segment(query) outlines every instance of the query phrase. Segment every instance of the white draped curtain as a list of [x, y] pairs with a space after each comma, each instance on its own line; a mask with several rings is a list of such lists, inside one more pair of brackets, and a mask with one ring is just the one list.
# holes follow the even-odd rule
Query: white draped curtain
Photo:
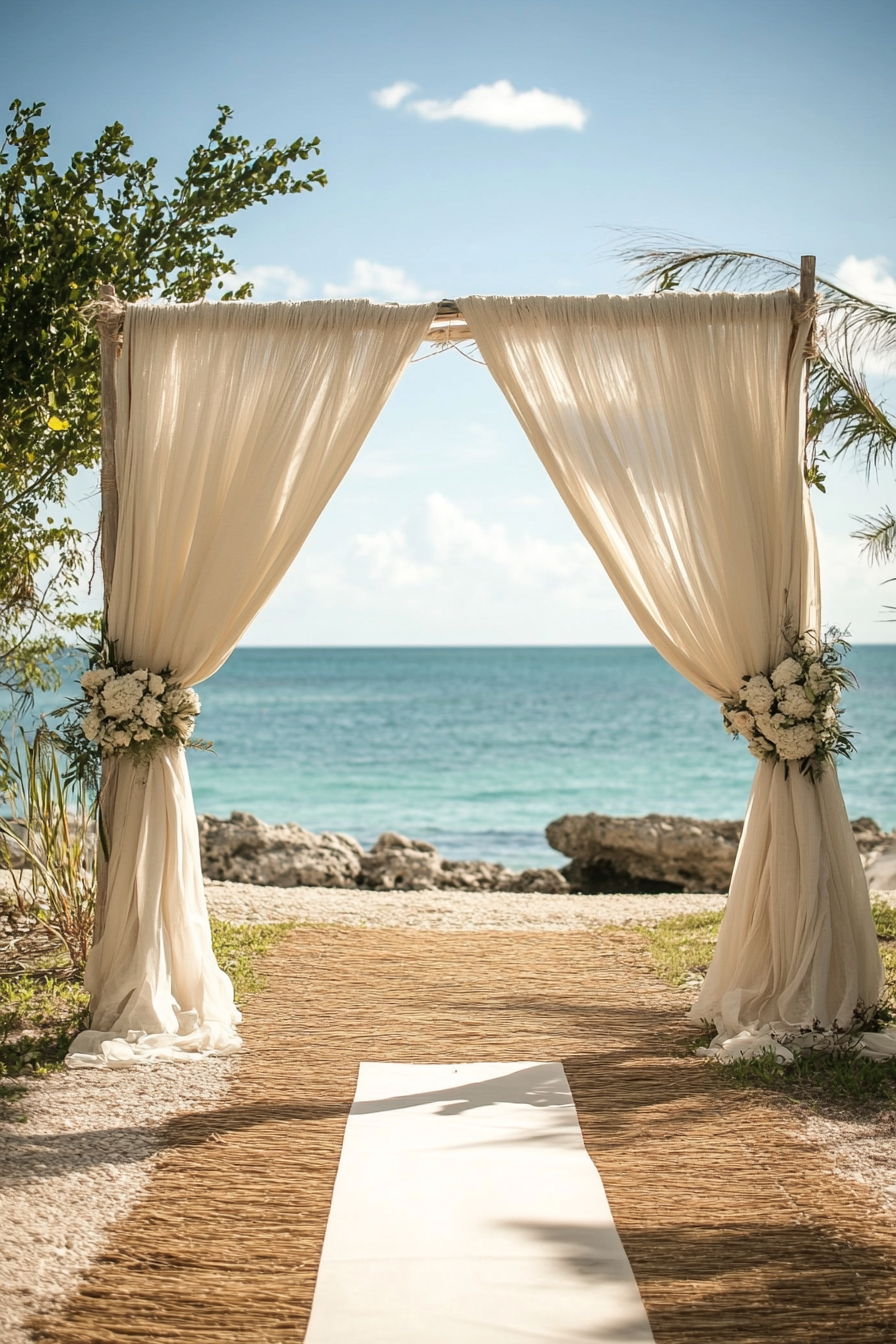
[[[809, 323], [796, 321], [790, 291], [760, 295], [666, 293], [652, 296], [580, 298], [465, 298], [458, 301], [480, 352], [567, 505], [642, 631], [668, 662], [715, 701], [734, 698], [743, 675], [769, 671], [785, 654], [785, 628], [819, 632], [821, 620], [817, 547], [804, 476], [804, 352]], [[717, 951], [690, 1019], [713, 1020], [722, 1035], [764, 1027], [848, 1023], [858, 1003], [872, 1004], [881, 992], [883, 976], [864, 875], [833, 766], [816, 783], [792, 766], [758, 764]]]
[[[394, 306], [349, 300], [292, 304], [135, 305], [127, 309], [117, 382], [119, 403], [116, 455], [120, 515], [114, 575], [108, 599], [108, 630], [120, 658], [154, 671], [170, 669], [183, 686], [200, 682], [217, 671], [289, 567], [356, 454], [400, 375], [430, 326], [436, 305]], [[126, 756], [113, 759], [104, 771], [103, 812], [111, 842], [103, 922], [84, 975], [91, 997], [91, 1029], [72, 1042], [70, 1065], [122, 1064], [239, 1048], [230, 979], [215, 964], [204, 895], [195, 814], [183, 748], [171, 746], [142, 766]]]

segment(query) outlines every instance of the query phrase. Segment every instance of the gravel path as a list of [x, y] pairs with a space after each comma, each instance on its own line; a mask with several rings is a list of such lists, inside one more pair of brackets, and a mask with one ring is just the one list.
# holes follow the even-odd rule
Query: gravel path
[[518, 929], [523, 931], [588, 929], [603, 924], [650, 924], [674, 914], [723, 909], [726, 897], [719, 895], [560, 895], [540, 893], [471, 892], [453, 890], [381, 891], [322, 888], [275, 888], [225, 882], [208, 882], [206, 888], [211, 913], [222, 919], [245, 923], [281, 920], [361, 926], [456, 930]]
[[[230, 1074], [240, 1064], [239, 1057], [108, 1073], [88, 1070], [57, 1074], [27, 1084], [26, 1096], [6, 1107], [7, 1123], [0, 1124], [0, 1223], [3, 1257], [0, 1332], [4, 1344], [26, 1344], [32, 1338], [23, 1325], [31, 1313], [57, 1305], [101, 1250], [111, 1223], [125, 1215], [146, 1185], [163, 1142], [165, 1124], [176, 1112], [211, 1109], [228, 1089]], [[651, 924], [672, 914], [724, 908], [725, 898], [718, 895], [635, 895], [597, 896], [441, 891], [382, 892], [305, 888], [265, 888], [229, 883], [208, 883], [207, 892], [211, 913], [232, 922], [297, 922], [440, 929], [576, 930], [609, 924]], [[843, 1175], [874, 1184], [889, 1204], [896, 1189], [896, 1167], [890, 1145], [869, 1130], [855, 1150], [856, 1125], [815, 1122], [817, 1136], [843, 1154]]]
[[820, 1115], [801, 1108], [799, 1135], [807, 1141], [817, 1143], [842, 1179], [871, 1187], [883, 1209], [893, 1218], [896, 1232], [896, 1113], [891, 1111], [876, 1115], [873, 1120], [857, 1119], [846, 1112]]
[[61, 1072], [28, 1084], [26, 1096], [6, 1108], [10, 1120], [0, 1125], [0, 1235], [3, 1259], [0, 1298], [0, 1338], [7, 1344], [24, 1344], [32, 1338], [22, 1324], [33, 1312], [55, 1306], [71, 1291], [80, 1274], [102, 1249], [108, 1226], [127, 1212], [148, 1182], [156, 1155], [162, 1150], [164, 1122], [180, 1111], [210, 1109], [228, 1089], [232, 1058], [117, 1072], [91, 1071]]

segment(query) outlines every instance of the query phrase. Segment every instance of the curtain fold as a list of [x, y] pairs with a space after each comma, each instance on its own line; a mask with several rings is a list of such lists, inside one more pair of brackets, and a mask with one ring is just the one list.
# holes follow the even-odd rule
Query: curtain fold
[[[120, 658], [155, 671], [170, 669], [184, 686], [205, 680], [219, 668], [286, 572], [351, 463], [395, 384], [432, 323], [435, 303], [398, 307], [358, 299], [290, 304], [135, 305], [128, 308], [118, 378], [119, 407], [116, 456], [119, 496], [117, 555], [108, 606], [108, 630]], [[184, 751], [172, 745], [141, 766], [126, 755], [112, 760], [104, 774], [103, 810], [111, 840], [105, 920], [86, 967], [85, 982], [91, 994], [91, 1029], [72, 1042], [70, 1065], [126, 1065], [152, 1058], [187, 1058], [239, 1048], [232, 987], [213, 957], [200, 863], [198, 834]]]
[[[733, 698], [743, 675], [769, 671], [785, 654], [785, 629], [820, 632], [820, 587], [815, 532], [803, 471], [804, 358], [808, 324], [794, 325], [792, 295], [787, 291], [771, 294], [681, 294], [589, 298], [465, 298], [458, 301], [481, 353], [574, 518], [644, 634], [670, 664], [716, 701]], [[815, 784], [793, 768], [759, 763], [717, 950], [690, 1020], [714, 1020], [719, 1033], [850, 1021], [858, 1002], [871, 1003], [881, 994], [883, 974], [863, 871], [833, 766]]]

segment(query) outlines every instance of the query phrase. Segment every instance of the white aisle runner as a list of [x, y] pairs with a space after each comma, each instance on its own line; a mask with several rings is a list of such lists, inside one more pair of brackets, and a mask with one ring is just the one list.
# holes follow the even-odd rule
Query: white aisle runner
[[560, 1062], [447, 1065], [361, 1063], [355, 1100], [348, 1119], [305, 1344], [626, 1344], [645, 1344], [653, 1338], [635, 1281], [615, 1227], [600, 1177], [585, 1149], [572, 1097]]

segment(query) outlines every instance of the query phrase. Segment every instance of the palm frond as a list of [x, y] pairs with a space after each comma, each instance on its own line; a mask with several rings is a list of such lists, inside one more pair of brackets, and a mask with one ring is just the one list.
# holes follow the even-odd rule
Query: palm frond
[[862, 550], [872, 563], [883, 563], [896, 558], [896, 517], [887, 505], [878, 516], [858, 517], [854, 520], [860, 524], [860, 529], [850, 535], [863, 542]]
[[812, 365], [809, 384], [810, 402], [807, 435], [811, 447], [827, 432], [832, 444], [834, 458], [853, 451], [863, 464], [868, 475], [882, 466], [892, 466], [896, 452], [896, 424], [890, 419], [883, 401], [878, 402], [871, 396], [864, 378], [853, 366], [846, 351], [840, 350], [840, 358], [831, 358], [830, 352], [820, 355]]
[[670, 280], [679, 284], [686, 281], [694, 289], [709, 289], [723, 284], [736, 285], [747, 283], [759, 289], [771, 289], [790, 286], [799, 275], [799, 265], [759, 254], [722, 249], [692, 239], [682, 238], [672, 234], [630, 235], [630, 242], [616, 250], [616, 254], [630, 270], [634, 284], [640, 287], [669, 287]]
[[[616, 250], [616, 254], [626, 265], [635, 284], [640, 287], [667, 288], [686, 283], [691, 287], [704, 290], [725, 285], [737, 287], [744, 285], [760, 290], [794, 286], [799, 284], [800, 266], [798, 262], [756, 253], [719, 248], [699, 241], [668, 234], [643, 235], [629, 232], [629, 242]], [[829, 338], [844, 342], [849, 351], [884, 354], [896, 352], [896, 310], [859, 297], [823, 277], [817, 277], [820, 315], [831, 315]]]
[[876, 354], [886, 356], [896, 353], [896, 310], [852, 294], [820, 276], [817, 281], [820, 314], [826, 317], [826, 328], [820, 334], [830, 348], [840, 342], [851, 356]]

